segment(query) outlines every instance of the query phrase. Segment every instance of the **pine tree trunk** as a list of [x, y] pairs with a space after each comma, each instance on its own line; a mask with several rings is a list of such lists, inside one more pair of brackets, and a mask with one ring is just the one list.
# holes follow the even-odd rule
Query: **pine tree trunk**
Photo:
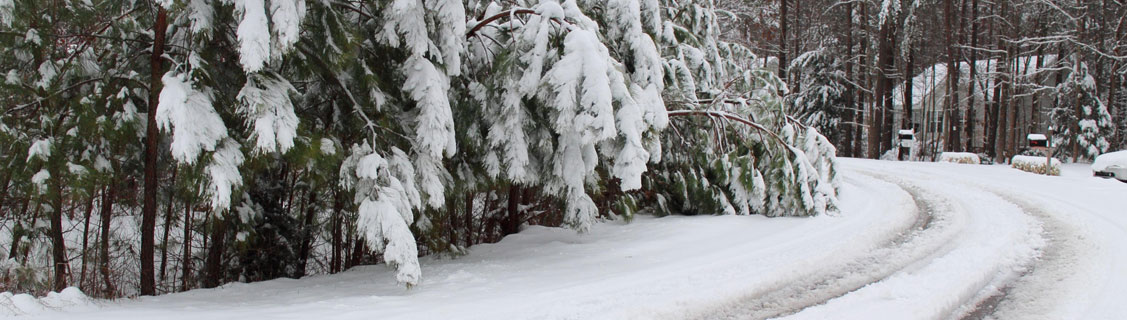
[[192, 263], [192, 255], [191, 251], [192, 245], [191, 235], [192, 229], [191, 225], [192, 213], [192, 208], [193, 204], [186, 202], [184, 210], [183, 233], [183, 246], [181, 266], [182, 273], [181, 278], [181, 291], [186, 291], [190, 288]]
[[975, 129], [977, 117], [976, 104], [976, 85], [978, 84], [977, 71], [977, 58], [978, 36], [979, 29], [978, 18], [979, 0], [971, 0], [971, 10], [970, 17], [971, 23], [969, 36], [971, 47], [968, 60], [969, 70], [969, 81], [967, 87], [967, 96], [968, 100], [967, 109], [965, 117], [966, 121], [966, 148], [972, 152], [977, 151], [975, 148]]
[[[100, 257], [101, 271], [105, 288], [104, 297], [111, 297], [116, 290], [114, 284], [111, 279], [110, 253], [109, 246], [111, 234], [110, 234], [113, 204], [116, 199], [116, 190], [115, 182], [110, 182], [103, 190], [103, 198], [101, 203], [100, 250]], [[116, 177], [115, 179], [110, 181], [116, 181]]]
[[225, 240], [227, 223], [226, 218], [217, 215], [212, 221], [212, 231], [209, 249], [206, 262], [206, 274], [203, 284], [203, 288], [214, 288], [220, 285], [224, 279], [222, 267], [222, 256], [225, 249], [224, 244]]
[[521, 199], [521, 188], [514, 184], [509, 186], [507, 201], [507, 215], [502, 224], [501, 225], [501, 232], [502, 236], [513, 234], [519, 232], [519, 226], [522, 221], [519, 210], [519, 206]]
[[896, 73], [895, 64], [894, 40], [895, 32], [895, 24], [892, 18], [886, 20], [879, 32], [879, 44], [880, 48], [878, 54], [879, 75], [877, 87], [878, 97], [877, 106], [878, 116], [875, 120], [879, 147], [878, 152], [879, 154], [891, 149], [893, 113], [893, 74]]
[[307, 266], [311, 251], [311, 246], [314, 236], [313, 232], [314, 228], [315, 207], [313, 203], [315, 199], [315, 191], [306, 191], [306, 199], [303, 204], [304, 216], [304, 220], [302, 226], [302, 240], [299, 252], [299, 264], [297, 278], [307, 275]]
[[157, 14], [153, 29], [154, 39], [150, 59], [151, 67], [147, 129], [145, 143], [144, 190], [143, 201], [141, 234], [140, 271], [141, 295], [155, 295], [154, 257], [154, 242], [157, 187], [157, 166], [159, 142], [159, 134], [156, 122], [156, 114], [163, 71], [163, 58], [165, 34], [167, 26], [167, 13], [162, 6], [158, 6]]
[[958, 87], [960, 79], [961, 70], [958, 54], [955, 22], [957, 18], [953, 9], [953, 0], [945, 0], [945, 9], [947, 13], [947, 49], [948, 67], [947, 71], [948, 79], [948, 95], [949, 101], [948, 105], [949, 115], [948, 131], [950, 129], [948, 144], [949, 151], [965, 151], [962, 143], [961, 134], [963, 122], [961, 111], [962, 111], [962, 103], [959, 97], [959, 92]]
[[[866, 112], [865, 125], [866, 123], [866, 153], [868, 158], [874, 159], [879, 158], [879, 143], [878, 143], [880, 132], [875, 128], [876, 110], [876, 96], [871, 92], [869, 93], [863, 93]], [[861, 8], [861, 16], [864, 21], [865, 38], [863, 37], [863, 46], [864, 50], [862, 70], [860, 72], [864, 79], [864, 87], [869, 90], [874, 89], [874, 77], [871, 64], [872, 62], [872, 47], [869, 42], [868, 38], [872, 35], [868, 6], [865, 2], [860, 2]]]
[[[851, 157], [856, 157], [856, 145], [858, 139], [854, 137], [854, 130], [861, 131], [856, 126], [859, 121], [857, 120], [856, 94], [855, 85], [851, 84], [846, 87], [846, 105], [845, 120], [851, 123], [844, 125], [843, 149], [840, 154]], [[847, 30], [845, 42], [846, 52], [845, 64], [846, 80], [855, 83], [853, 69], [854, 67], [852, 58], [854, 53], [853, 48], [853, 2], [846, 2], [845, 5]]]
[[342, 218], [343, 202], [341, 193], [339, 188], [333, 187], [333, 197], [334, 201], [331, 222], [332, 230], [331, 243], [332, 251], [330, 263], [330, 273], [336, 273], [341, 271], [342, 261]]
[[1124, 118], [1127, 117], [1125, 107], [1120, 102], [1119, 92], [1121, 84], [1121, 75], [1114, 71], [1120, 68], [1119, 62], [1115, 61], [1112, 65], [1111, 77], [1108, 97], [1108, 106], [1109, 110], [1112, 114], [1112, 121], [1113, 125], [1116, 129], [1116, 137], [1112, 150], [1118, 149], [1114, 146], [1121, 148], [1127, 143], [1127, 133], [1123, 132], [1126, 130]]
[[11, 180], [12, 172], [8, 171], [4, 171], [3, 179], [1, 180], [0, 185], [4, 188], [0, 192], [0, 217], [2, 217], [2, 213], [7, 212], [4, 208], [7, 207], [8, 196], [11, 185]]
[[466, 212], [465, 215], [465, 227], [466, 231], [465, 236], [465, 243], [466, 247], [472, 246], [474, 243], [475, 234], [477, 229], [474, 226], [473, 214], [474, 206], [473, 202], [474, 200], [474, 192], [466, 192], [465, 207]]
[[51, 184], [52, 184], [51, 206], [49, 235], [52, 241], [52, 253], [54, 265], [54, 291], [60, 292], [67, 287], [67, 268], [69, 264], [66, 255], [65, 240], [63, 236], [62, 224], [63, 206], [62, 175], [60, 170], [55, 170]]
[[778, 76], [785, 81], [787, 81], [787, 69], [789, 62], [787, 58], [787, 54], [788, 14], [788, 8], [786, 0], [779, 0], [780, 10], [780, 19], [779, 21], [780, 27], [778, 61]]
[[[160, 282], [163, 286], [166, 280], [166, 273], [168, 258], [168, 244], [170, 227], [173, 221], [173, 198], [174, 192], [169, 191], [167, 202], [166, 212], [164, 220], [164, 223], [161, 252], [162, 251], [159, 273]], [[178, 167], [174, 167], [173, 169], [170, 186], [175, 186], [178, 171]]]
[[[1032, 101], [1030, 114], [1031, 118], [1028, 128], [1030, 131], [1035, 130], [1040, 130], [1041, 126], [1040, 97], [1042, 95], [1035, 91], [1031, 96]], [[1044, 66], [1044, 51], [1042, 46], [1038, 46], [1036, 57], [1037, 61], [1035, 73], [1038, 74], [1035, 78], [1036, 85], [1045, 85], [1041, 72]]]
[[88, 241], [91, 216], [93, 211], [95, 194], [95, 191], [90, 191], [90, 195], [87, 201], [84, 218], [84, 225], [82, 235], [81, 266], [78, 285], [81, 290], [89, 292], [88, 288], [85, 288], [88, 260]]
[[997, 59], [993, 64], [993, 71], [990, 77], [992, 92], [992, 97], [987, 106], [985, 132], [986, 136], [985, 149], [992, 158], [996, 158], [999, 155], [997, 151], [997, 143], [998, 117], [999, 101], [1001, 94], [1001, 87], [1000, 78], [998, 75], [1001, 70], [1002, 63], [1001, 59]]
[[907, 58], [905, 62], [903, 101], [903, 117], [901, 125], [901, 129], [915, 129], [913, 113], [914, 103], [913, 99], [914, 83], [914, 61], [915, 51], [909, 48]]
[[447, 242], [452, 246], [457, 246], [458, 241], [460, 240], [457, 233], [460, 228], [457, 214], [456, 197], [451, 196], [446, 198], [446, 211], [447, 225]]
[[1003, 158], [1008, 160], [1012, 157], [1014, 149], [1014, 143], [1013, 139], [1015, 123], [1015, 98], [1017, 86], [1016, 82], [1017, 76], [1017, 71], [1020, 66], [1016, 60], [1017, 56], [1016, 47], [1010, 46], [1006, 60], [1009, 60], [1009, 76], [1005, 88], [1005, 100], [1003, 100], [1002, 110], [1004, 117], [1000, 125], [1005, 133], [1003, 137], [1003, 145], [1004, 147]]

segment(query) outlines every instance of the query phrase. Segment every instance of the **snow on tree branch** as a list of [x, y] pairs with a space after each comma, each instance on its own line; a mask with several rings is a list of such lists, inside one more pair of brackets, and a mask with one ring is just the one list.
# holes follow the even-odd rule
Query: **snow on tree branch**
[[214, 151], [218, 143], [224, 138], [228, 136], [227, 129], [222, 120], [212, 106], [212, 97], [209, 89], [196, 90], [189, 81], [184, 74], [179, 74], [175, 71], [170, 71], [163, 76], [162, 81], [164, 87], [160, 93], [156, 116], [158, 127], [163, 130], [172, 131], [171, 153], [176, 160], [189, 164], [195, 163], [198, 156], [202, 151]]
[[276, 152], [286, 152], [292, 147], [299, 121], [294, 111], [294, 107], [290, 95], [297, 91], [289, 82], [282, 78], [257, 74], [249, 75], [246, 83], [237, 96], [240, 103], [238, 110], [246, 119], [248, 126], [253, 127], [252, 137], [256, 139], [256, 150], [265, 153]]

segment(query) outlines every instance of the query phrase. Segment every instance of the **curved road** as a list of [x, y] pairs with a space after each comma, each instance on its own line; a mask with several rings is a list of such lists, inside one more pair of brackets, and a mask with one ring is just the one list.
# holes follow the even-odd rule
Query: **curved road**
[[[857, 258], [856, 268], [837, 269], [835, 274], [864, 274], [868, 281], [860, 285], [854, 282], [828, 286], [810, 284], [836, 281], [833, 274], [812, 275], [814, 282], [797, 282], [785, 290], [815, 292], [826, 300], [814, 301], [781, 297], [748, 299], [748, 305], [784, 306], [771, 308], [754, 308], [734, 318], [768, 318], [781, 315], [790, 319], [1119, 319], [1127, 315], [1123, 298], [1127, 276], [1127, 184], [1084, 176], [1083, 170], [1073, 177], [1044, 177], [995, 166], [974, 166], [947, 164], [882, 162], [844, 159], [843, 170], [847, 177], [868, 176], [896, 184], [911, 194], [921, 208], [928, 208], [935, 222], [923, 229], [907, 231], [909, 241], [889, 243], [881, 249], [898, 253], [884, 256], [878, 252]], [[877, 265], [864, 265], [874, 257], [882, 257]], [[780, 310], [765, 313], [761, 310]]]

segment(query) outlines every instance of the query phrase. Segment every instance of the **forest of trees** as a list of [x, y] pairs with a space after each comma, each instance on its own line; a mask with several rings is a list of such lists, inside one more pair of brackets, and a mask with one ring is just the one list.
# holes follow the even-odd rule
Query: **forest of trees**
[[635, 213], [806, 216], [836, 211], [835, 147], [817, 130], [833, 117], [790, 110], [790, 90], [753, 49], [727, 37], [728, 13], [709, 0], [327, 0], [0, 0], [0, 164], [0, 290], [40, 294], [74, 285], [90, 296], [109, 298], [169, 293], [222, 284], [341, 272], [355, 265], [382, 263], [396, 270], [396, 280], [407, 288], [426, 280], [417, 258], [427, 255], [460, 255], [473, 244], [496, 241], [529, 225], [563, 226], [582, 232], [599, 220], [630, 219]]
[[835, 145], [843, 156], [878, 158], [893, 149], [897, 129], [915, 129], [920, 159], [931, 159], [943, 151], [975, 152], [1004, 163], [1011, 156], [1026, 151], [1026, 133], [1044, 133], [1052, 126], [1056, 156], [1073, 160], [1090, 159], [1101, 153], [1127, 148], [1127, 48], [1127, 2], [1120, 0], [897, 0], [868, 1], [808, 0], [750, 1], [742, 0], [717, 0], [730, 14], [723, 16], [728, 25], [726, 37], [753, 49], [762, 59], [772, 58], [791, 89], [790, 101], [797, 112], [804, 112]]

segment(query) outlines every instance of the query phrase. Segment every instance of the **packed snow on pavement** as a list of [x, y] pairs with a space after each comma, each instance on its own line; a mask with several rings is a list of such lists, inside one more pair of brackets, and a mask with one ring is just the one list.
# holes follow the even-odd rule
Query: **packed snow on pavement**
[[841, 159], [844, 185], [840, 213], [808, 218], [767, 218], [760, 216], [701, 216], [639, 217], [631, 222], [614, 221], [597, 224], [587, 235], [557, 228], [531, 227], [496, 244], [476, 245], [464, 256], [423, 258], [424, 283], [408, 290], [394, 283], [394, 271], [382, 265], [359, 267], [340, 274], [246, 284], [239, 283], [169, 295], [114, 301], [86, 300], [73, 291], [37, 300], [24, 296], [0, 295], [0, 313], [36, 319], [365, 319], [523, 318], [552, 319], [655, 319], [712, 318], [873, 319], [993, 318], [1004, 319], [1118, 319], [1127, 311], [1127, 213], [1127, 183], [1093, 177], [1087, 165], [1065, 165], [1061, 177], [1041, 176], [1002, 166]]

